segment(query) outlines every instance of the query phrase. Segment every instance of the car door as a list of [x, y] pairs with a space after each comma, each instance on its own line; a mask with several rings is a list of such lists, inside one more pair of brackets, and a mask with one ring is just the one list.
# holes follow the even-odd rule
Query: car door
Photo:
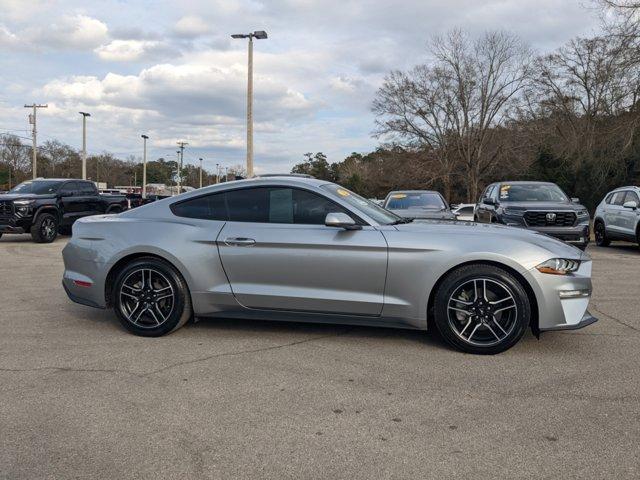
[[282, 186], [278, 187], [258, 187], [238, 189], [226, 193], [229, 221], [224, 225], [217, 242], [221, 260], [235, 298], [242, 305], [248, 308], [376, 316], [382, 312], [387, 264], [387, 244], [381, 232], [367, 224], [358, 231], [325, 226], [324, 220], [328, 212], [343, 212], [355, 219], [355, 215], [321, 194], [307, 190]]
[[490, 222], [490, 215], [489, 208], [490, 206], [485, 203], [484, 204], [484, 200], [491, 197], [491, 193], [495, 185], [492, 184], [487, 187], [480, 197], [477, 205], [475, 214], [479, 222]]
[[81, 195], [84, 203], [83, 210], [83, 216], [96, 215], [104, 212], [104, 208], [102, 208], [102, 203], [97, 188], [93, 182], [88, 181], [80, 182]]
[[61, 225], [66, 226], [70, 225], [78, 218], [82, 215], [83, 207], [82, 201], [79, 189], [79, 182], [74, 181], [70, 181], [63, 184], [58, 192], [60, 205], [62, 210]]
[[[636, 231], [636, 224], [638, 216], [638, 209], [627, 208], [623, 206], [619, 213], [619, 226], [621, 233], [631, 238], [635, 239]], [[632, 191], [627, 191], [623, 201], [623, 205], [628, 202], [635, 202], [637, 206], [640, 206], [640, 200], [637, 194]]]
[[619, 235], [622, 234], [622, 213], [624, 200], [626, 196], [626, 191], [619, 191], [614, 193], [609, 204], [606, 209], [605, 214], [605, 220], [607, 231], [615, 235]]

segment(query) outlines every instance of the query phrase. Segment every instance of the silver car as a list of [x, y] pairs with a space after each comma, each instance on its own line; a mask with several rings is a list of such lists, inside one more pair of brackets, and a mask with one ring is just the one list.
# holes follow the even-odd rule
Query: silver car
[[72, 237], [64, 249], [64, 287], [72, 301], [99, 308], [113, 308], [123, 327], [140, 336], [160, 336], [176, 330], [193, 317], [215, 317], [299, 321], [393, 327], [422, 330], [436, 328], [449, 343], [465, 352], [496, 353], [512, 347], [530, 326], [534, 332], [580, 328], [596, 321], [587, 311], [591, 290], [591, 260], [582, 251], [542, 234], [506, 226], [444, 221], [411, 223], [338, 185], [314, 179], [286, 177], [270, 177], [225, 183], [165, 199], [119, 214], [83, 218], [74, 224]]
[[607, 194], [597, 208], [594, 218], [594, 231], [596, 242], [599, 246], [608, 246], [612, 240], [624, 240], [637, 243], [640, 247], [640, 187], [636, 186], [628, 186], [619, 188]]

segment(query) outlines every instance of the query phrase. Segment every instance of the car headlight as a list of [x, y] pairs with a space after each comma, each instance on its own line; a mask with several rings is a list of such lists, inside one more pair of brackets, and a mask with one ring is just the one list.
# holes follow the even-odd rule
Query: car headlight
[[574, 272], [578, 270], [580, 266], [580, 261], [576, 260], [558, 258], [548, 260], [537, 266], [535, 268], [542, 273], [557, 275], [567, 275]]
[[581, 218], [589, 217], [589, 213], [588, 210], [585, 209], [577, 211], [577, 215], [580, 219]]
[[30, 205], [34, 203], [34, 200], [32, 199], [28, 200], [17, 200], [13, 202], [15, 206], [26, 206]]

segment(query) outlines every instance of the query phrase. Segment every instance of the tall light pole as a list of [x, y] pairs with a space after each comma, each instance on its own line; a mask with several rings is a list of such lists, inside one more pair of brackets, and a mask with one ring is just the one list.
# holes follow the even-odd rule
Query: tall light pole
[[178, 183], [178, 194], [182, 193], [181, 192], [181, 175], [183, 167], [184, 147], [189, 144], [188, 143], [183, 141], [177, 143], [180, 148], [179, 152], [178, 150], [179, 156], [179, 162]]
[[200, 162], [199, 169], [199, 188], [202, 188], [203, 184], [202, 175], [202, 171], [203, 159], [201, 158], [199, 158], [199, 164]]
[[48, 108], [48, 104], [34, 104], [28, 105], [24, 105], [25, 108], [33, 108], [33, 113], [29, 117], [29, 121], [32, 126], [32, 173], [33, 179], [37, 178], [37, 108]]
[[146, 173], [147, 161], [147, 141], [149, 137], [144, 134], [140, 136], [143, 140], [143, 177], [142, 194], [142, 198], [146, 200], [146, 191], [147, 177]]
[[216, 163], [216, 184], [220, 183], [220, 168], [218, 163]]
[[86, 167], [87, 162], [86, 139], [86, 118], [90, 116], [90, 113], [84, 112], [79, 112], [82, 116], [83, 131], [82, 152], [82, 180], [86, 180], [87, 176]]
[[249, 178], [253, 177], [253, 92], [253, 39], [267, 39], [268, 37], [266, 31], [254, 31], [253, 33], [245, 34], [234, 34], [230, 36], [235, 39], [241, 39], [248, 38], [248, 72], [247, 95], [247, 175]]

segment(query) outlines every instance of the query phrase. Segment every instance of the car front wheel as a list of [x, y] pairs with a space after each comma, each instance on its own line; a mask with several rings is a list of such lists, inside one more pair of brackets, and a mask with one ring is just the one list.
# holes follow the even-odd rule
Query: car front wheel
[[606, 247], [610, 245], [610, 239], [607, 237], [605, 225], [602, 221], [598, 221], [595, 225], [594, 230], [594, 234], [597, 246]]
[[55, 215], [48, 213], [43, 213], [39, 215], [31, 228], [31, 236], [35, 243], [50, 243], [54, 241], [58, 234], [58, 220]]
[[517, 343], [524, 334], [531, 320], [531, 306], [526, 292], [518, 279], [504, 269], [490, 265], [477, 264], [460, 267], [447, 275], [436, 292], [434, 305], [435, 323], [443, 338], [454, 347], [465, 352], [479, 354], [495, 354], [505, 351]]
[[185, 281], [176, 269], [165, 261], [152, 257], [135, 259], [119, 272], [116, 279], [112, 295], [115, 313], [123, 326], [132, 333], [142, 336], [155, 337], [170, 333], [182, 327], [192, 316], [192, 309], [190, 295]]

